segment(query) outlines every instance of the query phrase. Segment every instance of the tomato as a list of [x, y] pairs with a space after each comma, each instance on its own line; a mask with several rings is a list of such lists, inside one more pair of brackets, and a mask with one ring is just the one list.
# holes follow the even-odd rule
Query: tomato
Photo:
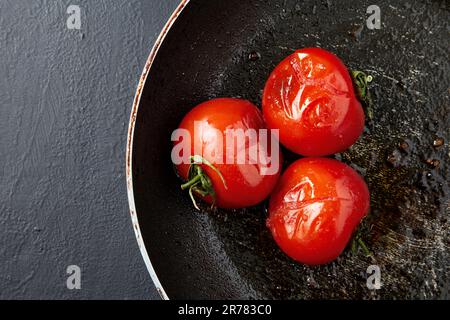
[[299, 262], [310, 265], [325, 264], [337, 258], [345, 248], [353, 232], [363, 217], [367, 214], [369, 207], [369, 192], [364, 180], [350, 167], [336, 160], [327, 158], [303, 158], [295, 162], [284, 172], [270, 198], [269, 213], [267, 224], [277, 244], [287, 255]]
[[280, 143], [293, 152], [306, 156], [321, 156], [328, 155], [343, 151], [353, 144], [362, 133], [365, 121], [364, 112], [355, 92], [350, 74], [341, 60], [328, 51], [318, 48], [306, 48], [295, 52], [282, 61], [272, 72], [265, 86], [262, 103], [264, 118], [269, 128], [278, 128], [280, 132]]
[[[260, 129], [266, 129], [262, 115], [259, 109], [249, 101], [231, 98], [219, 98], [202, 103], [191, 110], [180, 123], [179, 128], [187, 131], [192, 138], [187, 152], [191, 158], [192, 163], [183, 163], [176, 165], [179, 175], [185, 180], [190, 180], [181, 187], [187, 189], [207, 202], [222, 208], [240, 208], [255, 205], [267, 198], [275, 186], [280, 174], [281, 166], [281, 154], [276, 143], [277, 149], [272, 156], [271, 147], [276, 145], [270, 142], [270, 133], [268, 133], [267, 146], [261, 144], [262, 138], [260, 134]], [[237, 138], [230, 139], [236, 144], [228, 146], [227, 130], [231, 132], [247, 132], [253, 129], [256, 137], [254, 141], [247, 136], [242, 140], [240, 146]], [[260, 153], [265, 151], [270, 160], [266, 163], [258, 158], [250, 158], [250, 148], [256, 144]], [[245, 159], [239, 159], [240, 152], [245, 152]], [[201, 153], [196, 152], [202, 147]], [[197, 178], [196, 185], [192, 184]], [[178, 141], [175, 146], [182, 142]], [[198, 129], [196, 135], [196, 125]]]

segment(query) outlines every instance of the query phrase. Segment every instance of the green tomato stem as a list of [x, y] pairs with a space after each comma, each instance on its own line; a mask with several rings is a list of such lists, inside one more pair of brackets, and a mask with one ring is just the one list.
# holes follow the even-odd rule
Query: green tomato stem
[[184, 184], [181, 185], [181, 189], [184, 190], [193, 186], [198, 182], [201, 180], [201, 175], [198, 175], [196, 176]]
[[214, 189], [210, 178], [204, 171], [201, 166], [203, 164], [207, 166], [213, 170], [218, 174], [224, 185], [226, 189], [227, 186], [224, 178], [220, 172], [216, 167], [203, 157], [198, 155], [190, 156], [190, 162], [191, 162], [188, 173], [188, 181], [180, 186], [182, 190], [188, 189], [189, 195], [192, 202], [194, 206], [197, 210], [201, 210], [200, 209], [195, 199], [194, 192], [202, 197], [211, 196], [213, 200], [213, 206], [216, 199], [216, 194]]
[[350, 74], [353, 80], [357, 93], [358, 97], [365, 107], [367, 115], [369, 119], [373, 119], [373, 104], [370, 93], [368, 89], [368, 84], [373, 81], [373, 77], [361, 71], [356, 70], [352, 70]]

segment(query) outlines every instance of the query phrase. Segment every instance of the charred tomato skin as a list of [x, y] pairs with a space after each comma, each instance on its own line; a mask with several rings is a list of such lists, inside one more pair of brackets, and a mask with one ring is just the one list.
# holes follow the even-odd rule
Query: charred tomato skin
[[365, 119], [363, 109], [355, 93], [351, 77], [346, 67], [338, 57], [324, 49], [316, 48], [306, 48], [297, 51], [285, 58], [271, 73], [264, 88], [262, 104], [264, 118], [269, 128], [278, 128], [280, 132], [280, 142], [288, 149], [298, 154], [306, 156], [324, 156], [344, 151], [356, 141], [363, 131]]
[[[222, 135], [225, 142], [226, 130], [240, 129], [244, 130], [255, 129], [258, 133], [259, 140], [259, 129], [267, 129], [260, 110], [253, 104], [246, 100], [234, 98], [217, 98], [202, 103], [193, 108], [181, 121], [179, 128], [187, 130], [191, 135], [191, 155], [195, 154], [196, 147], [202, 146], [202, 150], [210, 150], [216, 147], [216, 141], [210, 138], [217, 132]], [[216, 195], [215, 206], [230, 209], [242, 208], [255, 205], [267, 198], [275, 186], [280, 174], [282, 162], [282, 153], [278, 152], [278, 169], [275, 174], [261, 174], [261, 168], [269, 166], [260, 163], [252, 164], [238, 164], [236, 157], [234, 162], [230, 164], [225, 161], [218, 163], [212, 158], [205, 154], [201, 154], [218, 169], [226, 182], [226, 187], [218, 174], [206, 165], [201, 166], [211, 180]], [[176, 166], [178, 173], [185, 181], [188, 177], [189, 165], [184, 163]], [[195, 137], [195, 122], [202, 127], [200, 137]], [[214, 203], [211, 196], [201, 197], [208, 203]], [[224, 141], [223, 146], [223, 154], [226, 155], [226, 145]], [[267, 148], [270, 150], [270, 140]]]
[[329, 263], [334, 260], [341, 254], [361, 220], [367, 213], [369, 209], [370, 199], [368, 188], [363, 178], [350, 167], [343, 163], [333, 159], [325, 158], [303, 158], [291, 164], [283, 174], [271, 196], [269, 206], [269, 216], [267, 220], [267, 225], [271, 232], [275, 241], [284, 253], [296, 261], [309, 265], [317, 265]]

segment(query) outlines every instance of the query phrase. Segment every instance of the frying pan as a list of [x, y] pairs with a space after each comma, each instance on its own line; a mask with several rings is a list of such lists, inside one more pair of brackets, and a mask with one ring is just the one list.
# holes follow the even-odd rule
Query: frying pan
[[[376, 1], [381, 11], [381, 29], [369, 30], [366, 26], [367, 8], [374, 1], [252, 0], [193, 0], [182, 2], [168, 22], [149, 57], [139, 83], [131, 117], [126, 161], [128, 191], [131, 215], [139, 246], [153, 281], [163, 298], [184, 299], [430, 299], [448, 299], [449, 269], [449, 115], [449, 35], [450, 7], [448, 1]], [[357, 170], [367, 181], [371, 194], [371, 210], [362, 227], [363, 238], [373, 253], [372, 258], [348, 249], [334, 262], [323, 266], [311, 267], [293, 262], [278, 249], [265, 225], [267, 203], [243, 210], [195, 210], [188, 196], [181, 191], [170, 160], [171, 134], [186, 113], [197, 104], [214, 97], [242, 97], [260, 106], [262, 89], [271, 70], [287, 55], [302, 47], [322, 47], [338, 55], [350, 69], [364, 70], [375, 78], [371, 87], [374, 104], [363, 135], [349, 150], [333, 156]], [[371, 265], [380, 266], [381, 290], [370, 290], [367, 286], [367, 268]], [[287, 165], [298, 157], [284, 150]]]

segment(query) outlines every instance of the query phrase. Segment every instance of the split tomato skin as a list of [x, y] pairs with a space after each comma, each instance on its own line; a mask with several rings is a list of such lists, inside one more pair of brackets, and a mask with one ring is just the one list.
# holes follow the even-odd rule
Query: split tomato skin
[[267, 224], [276, 242], [283, 252], [296, 261], [309, 265], [317, 265], [329, 263], [334, 260], [342, 253], [359, 223], [369, 210], [370, 198], [367, 186], [363, 178], [350, 167], [336, 160], [327, 158], [301, 158], [288, 167], [281, 177], [270, 198], [269, 213]]
[[[274, 163], [264, 164], [259, 163], [253, 164], [248, 163], [238, 164], [236, 158], [238, 153], [236, 149], [233, 163], [218, 163], [207, 154], [201, 155], [213, 165], [222, 175], [227, 185], [225, 185], [218, 173], [206, 165], [201, 165], [202, 170], [204, 170], [211, 181], [216, 195], [215, 201], [211, 196], [204, 197], [197, 195], [208, 203], [214, 203], [216, 207], [231, 209], [242, 208], [255, 205], [266, 199], [274, 188], [280, 175], [282, 160], [281, 152], [275, 157], [271, 157], [273, 161], [279, 161], [275, 174], [262, 174], [261, 168], [267, 168]], [[185, 129], [191, 134], [191, 157], [195, 154], [196, 147], [202, 146], [203, 150], [210, 150], [216, 147], [216, 142], [211, 137], [216, 132], [220, 132], [223, 138], [223, 155], [227, 153], [225, 140], [226, 130], [240, 129], [244, 130], [251, 129], [267, 129], [261, 111], [253, 104], [246, 100], [234, 98], [217, 98], [202, 103], [195, 107], [184, 117], [179, 126], [180, 129]], [[184, 163], [176, 166], [178, 173], [183, 179], [187, 180], [190, 165]], [[195, 122], [203, 128], [201, 137], [194, 137]], [[248, 155], [248, 139], [245, 146]], [[270, 151], [270, 138], [267, 145]], [[258, 143], [260, 137], [258, 132]]]
[[306, 156], [324, 156], [344, 151], [356, 141], [363, 131], [365, 122], [364, 111], [355, 93], [351, 76], [342, 61], [332, 53], [320, 48], [305, 48], [297, 51], [286, 58], [274, 69], [265, 85], [262, 102], [264, 118], [269, 128], [278, 128], [280, 132], [280, 142], [288, 149], [298, 154]]

